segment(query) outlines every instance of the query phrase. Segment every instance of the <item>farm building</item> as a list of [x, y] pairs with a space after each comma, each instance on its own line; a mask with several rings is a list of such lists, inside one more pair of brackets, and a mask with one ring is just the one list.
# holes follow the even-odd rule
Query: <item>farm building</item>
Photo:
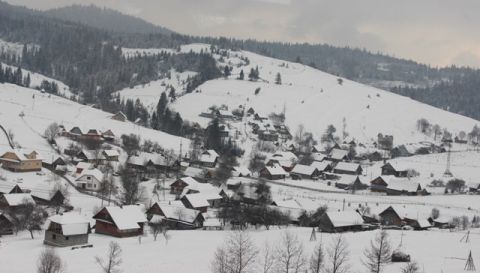
[[33, 152], [29, 154], [23, 154], [18, 151], [10, 151], [3, 154], [0, 158], [0, 162], [3, 168], [15, 172], [24, 172], [41, 171], [42, 165], [42, 160], [37, 158], [37, 153]]
[[276, 152], [266, 160], [266, 165], [271, 165], [275, 163], [279, 164], [285, 171], [290, 172], [298, 161], [298, 158], [294, 153], [290, 152]]
[[96, 221], [95, 232], [101, 234], [109, 235], [117, 237], [129, 237], [141, 235], [143, 234], [144, 225], [147, 221], [142, 210], [142, 206], [134, 205], [127, 205], [129, 206], [115, 207], [111, 206], [109, 207], [105, 207], [93, 217]]
[[37, 204], [48, 206], [60, 206], [64, 204], [65, 198], [64, 194], [59, 190], [47, 190], [43, 188], [34, 188], [29, 190], [32, 197]]
[[341, 189], [353, 191], [360, 190], [364, 190], [368, 188], [368, 185], [364, 177], [358, 176], [344, 175], [340, 177], [340, 179], [335, 181], [335, 185], [336, 187]]
[[315, 168], [321, 173], [325, 172], [329, 172], [333, 170], [332, 166], [330, 161], [324, 161], [318, 162], [320, 161], [314, 161], [310, 166]]
[[83, 134], [82, 130], [78, 127], [73, 127], [68, 133], [68, 135], [70, 138], [77, 139], [81, 138], [83, 135]]
[[206, 213], [208, 209], [210, 206], [210, 204], [207, 199], [207, 196], [201, 193], [196, 193], [192, 194], [187, 194], [183, 196], [180, 200], [186, 208], [198, 210], [203, 213]]
[[178, 179], [171, 184], [170, 185], [170, 193], [173, 194], [178, 194], [176, 195], [182, 194], [182, 193], [186, 187], [195, 185], [199, 183], [198, 181], [191, 177], [184, 177], [179, 179]]
[[56, 170], [58, 166], [66, 166], [66, 162], [65, 161], [61, 156], [52, 154], [46, 154], [48, 155], [43, 155], [42, 160], [42, 166], [50, 170]]
[[204, 218], [200, 211], [186, 208], [180, 205], [161, 204], [157, 202], [152, 207], [148, 209], [147, 214], [151, 222], [164, 222], [172, 229], [176, 229], [180, 230], [201, 228], [203, 226]]
[[112, 131], [112, 130], [108, 129], [110, 130], [108, 130], [104, 132], [102, 132], [102, 137], [105, 141], [112, 142], [115, 140], [115, 135]]
[[362, 168], [359, 164], [355, 163], [345, 162], [338, 162], [334, 169], [334, 173], [339, 174], [355, 175], [359, 175], [362, 174], [363, 170]]
[[363, 230], [363, 220], [359, 213], [352, 211], [343, 211], [339, 212], [326, 212], [320, 217], [320, 221], [319, 228], [322, 232], [334, 233], [341, 232], [355, 231], [359, 231]]
[[408, 167], [404, 165], [397, 162], [388, 162], [381, 167], [382, 173], [383, 176], [392, 175], [396, 177], [408, 177], [409, 169]]
[[201, 166], [209, 168], [215, 168], [218, 160], [219, 155], [213, 150], [205, 150], [200, 156], [199, 162]]
[[349, 151], [336, 148], [332, 149], [328, 157], [328, 159], [334, 162], [346, 161], [350, 161], [349, 155]]
[[117, 162], [119, 161], [120, 153], [116, 150], [110, 149], [108, 150], [104, 150], [102, 153], [106, 160], [110, 162]]
[[395, 207], [391, 206], [389, 206], [381, 212], [379, 214], [381, 224], [387, 226], [400, 226], [398, 227], [405, 225], [405, 223], [403, 220], [406, 214], [402, 208]]
[[53, 246], [62, 247], [72, 246], [79, 245], [83, 245], [88, 243], [88, 235], [90, 232], [90, 224], [88, 220], [84, 218], [77, 214], [71, 213], [66, 213], [62, 215], [58, 214], [49, 218], [48, 221], [48, 226], [45, 231], [44, 244]]
[[126, 122], [128, 120], [126, 115], [122, 112], [120, 111], [116, 113], [111, 117], [111, 119], [123, 122]]
[[393, 178], [389, 180], [386, 190], [387, 195], [408, 195], [412, 196], [417, 195], [427, 195], [429, 194], [425, 188], [422, 188], [421, 184], [415, 180], [403, 179], [396, 178], [396, 179]]
[[391, 176], [378, 176], [377, 178], [373, 179], [370, 183], [370, 190], [373, 192], [386, 192], [387, 187], [389, 182], [391, 178]]

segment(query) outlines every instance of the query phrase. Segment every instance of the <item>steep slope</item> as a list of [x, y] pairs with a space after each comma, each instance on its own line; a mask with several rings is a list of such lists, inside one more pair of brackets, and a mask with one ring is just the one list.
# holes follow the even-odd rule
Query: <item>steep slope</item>
[[[200, 92], [196, 92], [179, 98], [173, 107], [187, 119], [194, 120], [205, 126], [209, 120], [198, 116], [202, 111], [206, 111], [210, 106], [226, 104], [232, 110], [240, 105], [253, 108], [260, 113], [267, 115], [273, 112], [279, 113], [286, 109], [286, 122], [294, 132], [301, 123], [318, 137], [322, 134], [329, 124], [333, 124], [337, 129], [337, 134], [341, 135], [345, 119], [346, 131], [353, 137], [362, 141], [368, 141], [375, 138], [378, 133], [394, 135], [396, 144], [425, 140], [425, 136], [416, 130], [416, 123], [418, 119], [425, 118], [433, 124], [437, 123], [454, 133], [464, 130], [470, 130], [478, 121], [438, 109], [392, 93], [344, 79], [340, 85], [337, 77], [301, 64], [287, 62], [243, 51], [241, 52], [229, 52], [229, 57], [221, 64], [228, 64], [234, 67], [230, 78], [210, 81], [199, 87]], [[242, 69], [247, 80], [250, 69], [258, 66], [261, 80], [257, 82], [235, 80]], [[278, 72], [282, 77], [282, 86], [274, 83]], [[249, 58], [249, 65], [244, 66], [238, 61], [242, 58]], [[258, 95], [253, 94], [256, 88], [262, 88]]]
[[[21, 87], [9, 84], [0, 84], [0, 124], [7, 130], [11, 130], [14, 135], [14, 140], [24, 148], [49, 152], [51, 148], [42, 136], [48, 125], [54, 122], [64, 125], [68, 130], [75, 125], [85, 130], [91, 128], [103, 131], [110, 129], [118, 136], [124, 134], [136, 134], [141, 136], [142, 140], [150, 140], [158, 143], [166, 149], [178, 150], [181, 142], [187, 148], [189, 144], [189, 140], [167, 134], [162, 132], [149, 129], [127, 122], [121, 122], [110, 119], [111, 114], [59, 97], [43, 94], [35, 90]], [[1, 148], [5, 149], [6, 147], [2, 144]], [[4, 140], [0, 143], [4, 144]]]

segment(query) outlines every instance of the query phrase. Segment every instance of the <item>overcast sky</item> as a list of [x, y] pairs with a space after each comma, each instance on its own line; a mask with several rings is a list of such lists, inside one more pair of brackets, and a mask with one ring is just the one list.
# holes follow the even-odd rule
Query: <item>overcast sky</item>
[[221, 36], [295, 42], [326, 43], [341, 46], [348, 46], [364, 48], [374, 52], [379, 51], [399, 57], [412, 59], [422, 62], [440, 66], [454, 64], [480, 67], [480, 0], [316, 0], [6, 0], [13, 4], [19, 4], [39, 9], [45, 9], [73, 4], [95, 4], [116, 9], [122, 12], [134, 15], [184, 34], [211, 36]]

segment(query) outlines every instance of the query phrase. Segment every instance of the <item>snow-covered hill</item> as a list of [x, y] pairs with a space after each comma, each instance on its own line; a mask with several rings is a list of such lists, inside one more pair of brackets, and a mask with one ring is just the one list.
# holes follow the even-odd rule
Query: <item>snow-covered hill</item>
[[[220, 79], [207, 82], [198, 88], [199, 92], [183, 96], [175, 102], [174, 108], [181, 113], [184, 118], [206, 125], [209, 120], [198, 116], [202, 111], [206, 111], [210, 106], [226, 104], [231, 111], [243, 104], [247, 109], [252, 106], [256, 112], [267, 115], [273, 112], [279, 113], [286, 109], [286, 123], [294, 132], [301, 123], [318, 137], [323, 133], [329, 124], [333, 124], [337, 129], [337, 133], [341, 136], [344, 118], [346, 125], [346, 131], [353, 137], [361, 141], [367, 141], [376, 137], [378, 133], [394, 135], [395, 144], [414, 142], [427, 139], [424, 135], [418, 132], [416, 128], [417, 119], [425, 118], [432, 124], [438, 124], [454, 133], [470, 130], [478, 121], [463, 116], [438, 109], [392, 93], [344, 79], [340, 85], [337, 77], [301, 64], [288, 62], [262, 56], [248, 52], [229, 52], [229, 57], [225, 58], [219, 65], [228, 64], [233, 67], [232, 76], [228, 79]], [[250, 69], [258, 66], [261, 81], [253, 82], [247, 80]], [[241, 69], [245, 72], [245, 80], [241, 81], [236, 79]], [[275, 79], [278, 72], [282, 77], [282, 85], [275, 84]], [[249, 65], [242, 65], [237, 61], [245, 57], [249, 59]], [[254, 94], [256, 88], [262, 88], [258, 95]]]
[[[189, 140], [132, 124], [133, 123], [116, 121], [111, 119], [111, 114], [60, 97], [47, 95], [32, 89], [25, 88], [10, 84], [0, 84], [0, 123], [7, 130], [11, 130], [14, 135], [14, 140], [24, 148], [38, 150], [39, 152], [51, 150], [50, 146], [42, 136], [48, 125], [54, 122], [64, 125], [68, 130], [75, 125], [85, 130], [90, 129], [96, 129], [102, 131], [110, 129], [118, 136], [133, 133], [141, 136], [142, 140], [150, 140], [158, 143], [166, 149], [178, 150], [181, 142], [187, 148], [189, 144]], [[4, 137], [0, 137], [0, 149], [6, 149]]]

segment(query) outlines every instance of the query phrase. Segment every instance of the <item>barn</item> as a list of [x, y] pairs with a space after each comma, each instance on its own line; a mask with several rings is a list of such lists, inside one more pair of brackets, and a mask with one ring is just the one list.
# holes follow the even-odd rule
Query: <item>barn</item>
[[339, 174], [355, 175], [359, 175], [362, 174], [363, 170], [360, 164], [347, 162], [338, 162], [334, 169], [334, 173]]
[[197, 210], [186, 208], [180, 205], [163, 204], [156, 202], [152, 207], [147, 210], [147, 215], [151, 222], [163, 222], [167, 224], [171, 229], [183, 230], [190, 229], [194, 229], [201, 228], [205, 220], [201, 212]]
[[127, 237], [138, 236], [143, 234], [144, 225], [147, 221], [145, 215], [142, 211], [142, 206], [134, 205], [127, 205], [129, 206], [113, 207], [114, 206], [105, 207], [101, 210], [93, 217], [96, 221], [95, 228], [96, 233], [119, 237]]
[[359, 231], [363, 230], [363, 220], [359, 213], [352, 211], [342, 211], [340, 212], [326, 212], [320, 217], [319, 224], [319, 228], [322, 232], [335, 233], [340, 232]]

